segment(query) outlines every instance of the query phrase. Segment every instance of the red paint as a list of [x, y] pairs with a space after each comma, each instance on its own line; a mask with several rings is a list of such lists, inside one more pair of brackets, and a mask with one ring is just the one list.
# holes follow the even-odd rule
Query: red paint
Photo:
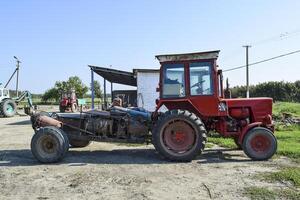
[[[157, 101], [157, 107], [154, 116], [156, 116], [159, 109], [162, 105], [166, 106], [169, 110], [176, 109], [184, 109], [194, 113], [200, 117], [205, 124], [207, 129], [212, 129], [227, 137], [238, 137], [241, 143], [246, 133], [252, 128], [258, 126], [264, 126], [272, 131], [273, 129], [272, 118], [269, 117], [272, 115], [272, 98], [250, 98], [224, 99], [222, 84], [219, 83], [218, 71], [215, 57], [211, 59], [185, 60], [161, 62], [160, 77], [159, 87], [160, 97]], [[212, 67], [211, 74], [213, 91], [213, 95], [198, 95], [192, 96], [190, 93], [190, 76], [189, 65], [194, 62], [210, 62]], [[185, 97], [173, 98], [163, 98], [163, 88], [164, 64], [176, 64], [180, 63], [184, 65], [185, 78]], [[232, 120], [236, 120], [237, 124], [234, 131], [228, 128], [228, 119]], [[219, 107], [221, 103], [226, 104], [227, 110], [220, 110]], [[218, 93], [219, 89], [222, 90], [221, 94]]]
[[264, 154], [270, 147], [271, 143], [269, 139], [269, 138], [263, 135], [257, 135], [251, 139], [250, 144], [253, 150], [257, 152], [257, 153], [261, 153]]

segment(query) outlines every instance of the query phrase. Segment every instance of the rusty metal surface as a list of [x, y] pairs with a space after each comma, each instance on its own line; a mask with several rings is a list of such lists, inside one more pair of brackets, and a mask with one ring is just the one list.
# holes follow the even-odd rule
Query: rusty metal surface
[[164, 62], [184, 61], [191, 60], [209, 59], [217, 59], [219, 54], [219, 50], [215, 51], [201, 52], [190, 53], [180, 54], [175, 54], [159, 55], [155, 56], [161, 63]]
[[62, 127], [62, 122], [59, 121], [50, 117], [46, 116], [38, 116], [36, 119], [36, 125], [38, 125], [40, 127], [50, 126], [54, 126], [59, 128]]

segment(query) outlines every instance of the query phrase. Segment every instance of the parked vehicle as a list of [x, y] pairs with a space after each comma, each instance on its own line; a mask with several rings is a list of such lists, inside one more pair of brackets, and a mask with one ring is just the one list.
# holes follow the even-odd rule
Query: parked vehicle
[[[8, 89], [0, 87], [0, 116], [7, 117], [12, 117], [16, 114], [17, 110], [17, 106], [19, 103], [20, 102], [24, 100], [27, 100], [29, 108], [33, 109], [31, 94], [29, 91], [24, 91], [19, 97], [13, 98], [10, 97], [10, 94]], [[28, 112], [27, 110], [26, 112]]]
[[60, 112], [65, 112], [66, 110], [70, 110], [72, 112], [77, 112], [78, 108], [78, 104], [76, 94], [74, 89], [67, 91], [63, 91], [61, 94], [61, 96], [59, 108]]
[[[156, 100], [156, 110], [152, 113], [139, 108], [125, 108], [114, 106], [106, 111], [93, 110], [83, 113], [36, 114], [32, 116], [32, 122], [35, 132], [31, 142], [31, 149], [34, 156], [41, 162], [47, 163], [60, 161], [68, 150], [69, 144], [75, 147], [84, 147], [91, 141], [102, 141], [117, 142], [152, 143], [159, 154], [166, 159], [174, 161], [190, 161], [203, 151], [207, 140], [207, 132], [214, 131], [225, 137], [232, 137], [243, 150], [247, 156], [254, 160], [267, 160], [273, 156], [277, 148], [277, 141], [274, 135], [274, 126], [272, 122], [272, 98], [250, 98], [228, 99], [224, 98], [222, 71], [218, 67], [216, 62], [220, 51], [211, 51], [198, 53], [163, 55], [156, 56], [161, 65], [159, 86], [157, 90], [160, 94], [160, 98]], [[163, 112], [162, 107], [167, 108], [167, 112]]]

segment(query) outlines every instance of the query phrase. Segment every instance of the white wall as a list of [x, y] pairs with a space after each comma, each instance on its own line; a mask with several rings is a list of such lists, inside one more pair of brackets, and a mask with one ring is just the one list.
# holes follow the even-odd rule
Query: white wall
[[159, 97], [159, 93], [155, 91], [158, 86], [159, 80], [159, 72], [137, 72], [137, 101], [138, 107], [142, 107], [147, 110], [150, 111], [154, 111], [156, 107], [155, 100]]

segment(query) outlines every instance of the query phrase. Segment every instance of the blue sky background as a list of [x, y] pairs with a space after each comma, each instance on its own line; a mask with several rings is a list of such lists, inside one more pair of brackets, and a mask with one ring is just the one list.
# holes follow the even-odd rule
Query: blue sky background
[[[153, 58], [156, 54], [171, 53], [180, 53], [221, 49], [219, 64], [222, 69], [238, 66], [245, 63], [244, 49], [240, 46], [247, 44], [254, 45], [250, 50], [250, 63], [255, 61], [300, 49], [300, 1], [284, 0], [286, 1], [273, 0], [229, 1], [231, 0], [207, 1], [193, 0], [187, 1], [132, 0], [122, 1], [63, 0], [40, 1], [2, 0], [0, 6], [0, 82], [5, 83], [14, 69], [15, 62], [12, 56], [16, 55], [22, 62], [20, 74], [20, 87], [39, 94], [52, 86], [56, 80], [65, 80], [70, 76], [77, 75], [88, 85], [90, 81], [90, 72], [87, 65], [91, 64], [106, 67], [111, 67], [122, 70], [132, 70], [132, 68], [159, 68], [159, 62]], [[300, 53], [251, 67], [250, 74], [250, 82], [254, 84], [266, 81], [294, 81], [300, 78]], [[245, 69], [241, 69], [223, 74], [230, 79], [231, 86], [245, 84]], [[14, 88], [14, 81], [9, 87]]]

